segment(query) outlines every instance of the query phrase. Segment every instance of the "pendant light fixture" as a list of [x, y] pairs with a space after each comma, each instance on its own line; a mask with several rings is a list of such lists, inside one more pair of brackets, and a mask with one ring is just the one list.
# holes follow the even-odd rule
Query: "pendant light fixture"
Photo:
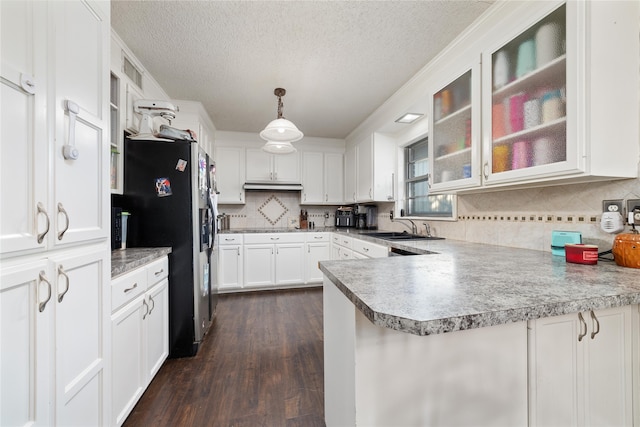
[[264, 130], [260, 132], [260, 137], [268, 142], [261, 148], [267, 152], [277, 154], [284, 154], [297, 151], [290, 143], [300, 140], [304, 135], [292, 122], [284, 118], [282, 114], [283, 103], [281, 98], [286, 94], [286, 90], [282, 88], [275, 88], [274, 93], [278, 98], [278, 114], [277, 118], [269, 123]]

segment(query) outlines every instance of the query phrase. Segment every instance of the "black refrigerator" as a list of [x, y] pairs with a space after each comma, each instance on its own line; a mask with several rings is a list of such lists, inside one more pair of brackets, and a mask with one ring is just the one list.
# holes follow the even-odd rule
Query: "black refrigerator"
[[217, 300], [216, 236], [213, 200], [212, 195], [215, 191], [214, 164], [205, 152], [195, 142], [177, 141], [143, 140], [125, 138], [123, 207], [130, 212], [128, 227], [127, 247], [152, 247], [169, 246], [173, 249], [169, 256], [169, 358], [194, 356], [214, 318]]

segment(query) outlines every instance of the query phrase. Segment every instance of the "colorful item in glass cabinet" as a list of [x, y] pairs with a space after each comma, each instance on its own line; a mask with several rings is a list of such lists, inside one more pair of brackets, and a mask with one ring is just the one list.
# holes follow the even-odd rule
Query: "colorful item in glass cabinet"
[[539, 99], [528, 99], [524, 104], [524, 128], [527, 129], [534, 127], [540, 124], [541, 118], [541, 108]]
[[510, 150], [508, 145], [497, 145], [493, 147], [492, 171], [493, 173], [502, 172], [509, 170], [509, 166]]
[[536, 47], [535, 42], [532, 38], [521, 43], [518, 49], [517, 65], [516, 70], [516, 77], [519, 78], [532, 71], [536, 69]]
[[544, 65], [558, 57], [562, 54], [562, 48], [563, 42], [561, 34], [561, 26], [556, 22], [550, 22], [545, 24], [544, 24], [537, 30], [535, 38], [536, 46], [536, 62], [538, 68]]
[[508, 133], [505, 128], [505, 105], [502, 103], [492, 105], [492, 134], [493, 140], [504, 136]]
[[471, 147], [471, 119], [466, 119], [465, 124], [465, 147], [467, 148]]
[[441, 102], [441, 117], [444, 117], [450, 114], [452, 105], [451, 92], [447, 89], [446, 89], [442, 91], [441, 96], [442, 101]]
[[434, 121], [440, 120], [442, 116], [442, 98], [440, 93], [437, 93], [434, 97]]
[[565, 147], [564, 143], [555, 141], [549, 137], [542, 137], [535, 140], [533, 144], [532, 166], [544, 165], [564, 161], [566, 158]]
[[528, 141], [518, 141], [513, 144], [512, 151], [512, 170], [526, 168], [530, 166], [530, 146]]
[[544, 94], [542, 98], [542, 122], [547, 123], [560, 118], [564, 116], [564, 107], [562, 99], [560, 90], [552, 90]]
[[528, 97], [527, 94], [521, 92], [517, 94], [513, 95], [509, 98], [510, 113], [509, 120], [510, 125], [510, 129], [511, 133], [520, 131], [524, 129], [524, 104]]
[[471, 164], [469, 163], [463, 165], [463, 178], [470, 178], [471, 176], [472, 171], [471, 170]]
[[494, 89], [498, 89], [506, 85], [509, 81], [509, 77], [510, 61], [507, 52], [504, 50], [495, 53], [495, 58], [493, 70], [493, 85]]

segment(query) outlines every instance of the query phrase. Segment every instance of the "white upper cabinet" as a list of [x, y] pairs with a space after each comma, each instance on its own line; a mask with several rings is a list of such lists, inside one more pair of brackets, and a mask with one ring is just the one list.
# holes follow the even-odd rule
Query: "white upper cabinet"
[[396, 166], [397, 147], [395, 141], [390, 137], [381, 133], [376, 133], [359, 142], [356, 147], [356, 202], [362, 202], [383, 201], [385, 202], [396, 200], [396, 189], [395, 185], [397, 173]]
[[484, 184], [488, 186], [519, 183], [637, 177], [639, 100], [638, 91], [629, 89], [637, 86], [639, 64], [638, 17], [640, 6], [638, 2], [572, 2], [527, 2], [505, 9], [499, 26], [492, 27], [491, 37], [482, 53], [482, 77], [483, 149], [482, 172]]
[[0, 119], [0, 191], [2, 195], [0, 199], [0, 250], [3, 254], [25, 250], [44, 248], [46, 235], [52, 227], [53, 215], [49, 200], [48, 169], [49, 144], [47, 122], [47, 93], [48, 73], [46, 55], [37, 55], [33, 52], [46, 52], [47, 40], [47, 14], [51, 4], [44, 2], [2, 1], [0, 5], [0, 36], [2, 56], [0, 90], [0, 107], [2, 111]]
[[430, 119], [431, 139], [430, 144], [431, 174], [430, 181], [432, 190], [445, 190], [451, 187], [459, 188], [467, 186], [476, 186], [480, 184], [480, 68], [479, 57], [476, 63], [463, 63], [457, 75], [453, 79], [451, 73], [447, 73], [436, 85], [436, 89], [432, 97]]
[[313, 204], [317, 205], [328, 204], [334, 205], [343, 203], [343, 157], [342, 153], [302, 152], [302, 182], [303, 188], [301, 196], [301, 204]]
[[[110, 118], [109, 103], [110, 90], [109, 61], [109, 26], [98, 8], [83, 2], [56, 2], [55, 102], [53, 106], [55, 111], [55, 139], [53, 147], [54, 187], [53, 224], [56, 232], [53, 241], [57, 245], [107, 237], [110, 226], [109, 206], [103, 202], [109, 193], [109, 122]], [[77, 153], [77, 159], [64, 153], [75, 149]], [[77, 115], [73, 110], [73, 105], [77, 106]]]
[[218, 203], [223, 204], [245, 204], [245, 193], [243, 187], [245, 180], [244, 165], [245, 167], [245, 149], [242, 147], [216, 147], [214, 156], [214, 160], [216, 164], [216, 172], [217, 188], [219, 192]]
[[272, 154], [265, 152], [259, 148], [246, 148], [246, 182], [291, 183], [299, 184], [301, 182], [300, 175], [300, 154], [296, 152], [288, 154]]
[[344, 159], [344, 203], [356, 203], [356, 175], [357, 161], [356, 146], [352, 146], [346, 149]]
[[[2, 2], [2, 125], [0, 186], [2, 190], [2, 218], [0, 222], [0, 250], [2, 254], [41, 249], [108, 237], [109, 224], [108, 205], [104, 200], [109, 191], [109, 77], [108, 73], [109, 25], [97, 3], [73, 2]], [[47, 51], [50, 43], [56, 48], [48, 55], [40, 54]]]
[[215, 127], [203, 106], [200, 102], [177, 100], [170, 101], [178, 108], [175, 119], [171, 121], [171, 126], [180, 129], [185, 130], [189, 129], [196, 133], [196, 139], [199, 145], [210, 155], [213, 153], [213, 141], [215, 137]]

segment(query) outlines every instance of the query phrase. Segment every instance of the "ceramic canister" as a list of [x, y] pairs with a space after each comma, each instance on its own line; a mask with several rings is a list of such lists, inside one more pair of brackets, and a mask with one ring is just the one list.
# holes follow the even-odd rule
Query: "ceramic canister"
[[530, 166], [529, 162], [530, 158], [530, 147], [529, 142], [525, 141], [517, 141], [513, 144], [512, 151], [512, 170], [526, 168]]
[[538, 68], [558, 57], [562, 54], [562, 38], [560, 25], [556, 22], [550, 22], [540, 26], [536, 33], [535, 39], [536, 49], [536, 62]]
[[518, 51], [517, 63], [516, 72], [516, 77], [519, 78], [532, 71], [536, 69], [536, 52], [535, 41], [532, 39], [528, 39], [520, 44]]
[[498, 89], [506, 85], [509, 81], [509, 73], [510, 63], [507, 51], [503, 50], [496, 53], [495, 56], [493, 72], [493, 85], [494, 89]]
[[564, 116], [564, 108], [563, 104], [560, 90], [552, 90], [544, 94], [542, 98], [541, 109], [542, 122], [545, 123], [558, 119]]
[[505, 122], [504, 117], [505, 119], [504, 104], [502, 103], [492, 105], [492, 135], [494, 139], [496, 139], [506, 135]]
[[527, 100], [524, 104], [524, 128], [527, 129], [534, 127], [540, 124], [541, 120], [541, 115], [540, 100], [535, 98]]
[[548, 164], [554, 163], [566, 160], [565, 144], [562, 142], [558, 142], [549, 137], [542, 137], [535, 140], [532, 145], [532, 166]]
[[505, 145], [497, 145], [493, 147], [492, 171], [493, 173], [502, 172], [509, 170], [509, 146]]
[[509, 121], [511, 128], [511, 132], [516, 132], [520, 131], [524, 129], [524, 104], [527, 99], [527, 94], [522, 92], [517, 94], [513, 95], [509, 98]]

